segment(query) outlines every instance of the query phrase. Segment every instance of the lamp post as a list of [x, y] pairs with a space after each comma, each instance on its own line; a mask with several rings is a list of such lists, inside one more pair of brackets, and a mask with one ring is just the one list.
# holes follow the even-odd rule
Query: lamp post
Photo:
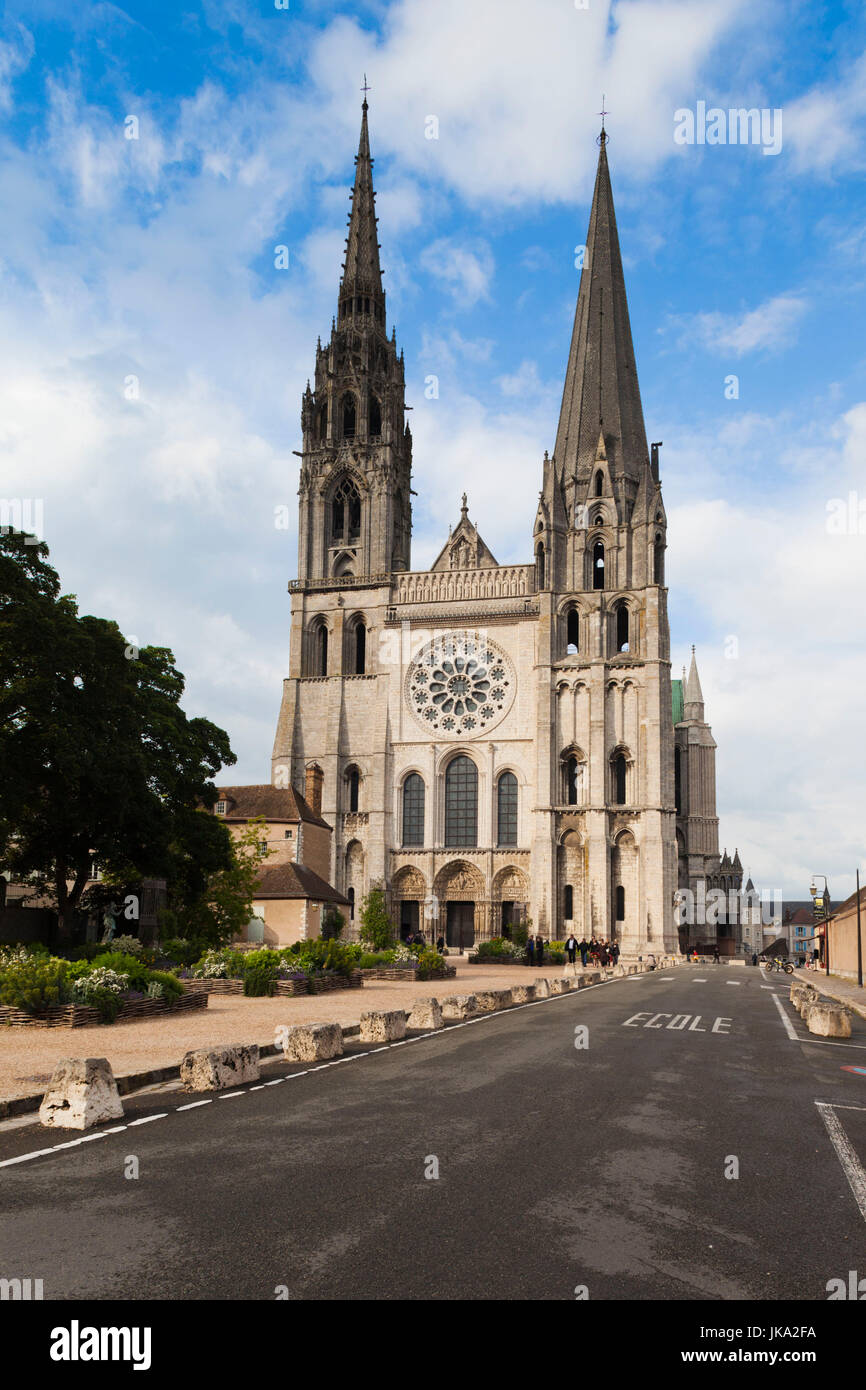
[[[810, 894], [813, 899], [813, 910], [816, 920], [824, 920], [824, 939], [825, 975], [829, 976], [829, 908], [830, 902], [827, 878], [821, 874], [813, 874], [810, 889]], [[822, 879], [824, 887], [819, 898], [815, 882], [816, 879]]]
[[860, 879], [859, 867], [856, 871], [856, 891], [857, 913], [857, 957], [858, 979], [858, 986], [862, 988], [863, 982], [862, 946], [861, 929]]

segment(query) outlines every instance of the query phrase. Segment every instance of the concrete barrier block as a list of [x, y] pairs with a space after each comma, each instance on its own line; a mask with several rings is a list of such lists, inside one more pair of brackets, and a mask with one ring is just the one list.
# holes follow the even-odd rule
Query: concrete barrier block
[[562, 995], [571, 992], [575, 986], [574, 980], [569, 977], [560, 977], [549, 980], [551, 995]]
[[406, 1013], [400, 1009], [392, 1011], [380, 1011], [362, 1012], [360, 1019], [360, 1041], [371, 1043], [394, 1041], [404, 1038], [406, 1034]]
[[194, 1050], [187, 1053], [180, 1064], [180, 1080], [184, 1090], [195, 1092], [228, 1089], [239, 1084], [258, 1080], [260, 1073], [258, 1045], [230, 1045], [219, 1048]]
[[433, 997], [423, 997], [415, 1000], [406, 1025], [408, 1029], [425, 1031], [441, 1029], [444, 1025], [442, 1008], [437, 998]]
[[50, 1085], [43, 1098], [39, 1112], [39, 1118], [42, 1126], [84, 1130], [104, 1121], [122, 1118], [124, 1112], [111, 1066], [106, 1058], [64, 1059], [56, 1064]]
[[550, 981], [545, 977], [536, 980], [534, 983], [535, 996], [536, 1000], [547, 999], [550, 995]]
[[320, 1023], [303, 1025], [283, 1026], [277, 1028], [275, 1042], [283, 1051], [287, 1061], [308, 1062], [326, 1060], [343, 1055], [343, 1039], [341, 1026], [337, 1023]]
[[827, 999], [822, 999], [817, 1002], [812, 1002], [806, 1009], [803, 1015], [807, 1027], [810, 1032], [823, 1037], [846, 1038], [851, 1037], [851, 1026], [849, 1014], [843, 1005]]
[[464, 1020], [477, 1014], [478, 1008], [476, 995], [456, 995], [447, 997], [441, 1001], [443, 1017], [447, 1020]]
[[523, 1004], [534, 1001], [536, 997], [535, 988], [535, 984], [529, 984], [512, 987], [511, 993], [513, 1004]]

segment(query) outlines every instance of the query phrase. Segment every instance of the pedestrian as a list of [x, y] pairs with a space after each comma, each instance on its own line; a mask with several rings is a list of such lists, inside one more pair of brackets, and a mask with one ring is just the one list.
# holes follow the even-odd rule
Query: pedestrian
[[442, 955], [444, 955], [445, 942], [444, 937], [440, 934], [437, 940], [437, 951]]
[[753, 967], [757, 967], [758, 959], [757, 953], [753, 952], [752, 957], [752, 963]]
[[606, 941], [600, 944], [599, 953], [599, 958], [600, 964], [604, 967], [606, 967], [608, 963], [608, 952]]
[[530, 967], [534, 966], [535, 942], [531, 934], [528, 937], [526, 945], [527, 963]]
[[539, 934], [536, 938], [536, 962], [539, 967], [542, 967], [544, 962], [544, 951], [545, 943], [543, 937]]
[[714, 947], [713, 957], [714, 961], [714, 965], [720, 963], [720, 951], [717, 943]]
[[613, 964], [617, 966], [620, 953], [620, 948], [618, 943], [614, 942], [611, 948], [611, 956]]
[[585, 968], [587, 964], [587, 958], [589, 949], [589, 945], [584, 935], [579, 943], [578, 947], [581, 957], [582, 967]]
[[576, 974], [576, 956], [578, 944], [576, 939], [572, 931], [566, 941], [565, 946], [568, 962], [572, 967], [573, 972]]

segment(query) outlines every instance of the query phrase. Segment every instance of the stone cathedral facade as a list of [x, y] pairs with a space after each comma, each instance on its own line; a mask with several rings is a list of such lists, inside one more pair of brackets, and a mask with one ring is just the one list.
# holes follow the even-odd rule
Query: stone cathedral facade
[[[673, 917], [677, 886], [721, 886], [715, 795], [715, 745], [705, 720], [696, 665], [683, 682], [672, 682], [665, 577], [666, 522], [656, 447], [647, 447], [603, 131], [555, 449], [543, 459], [538, 511], [527, 519], [527, 560], [500, 566], [470, 515], [466, 499], [431, 570], [411, 570], [412, 438], [406, 415], [404, 364], [385, 310], [365, 99], [337, 314], [302, 398], [298, 576], [291, 583], [290, 660], [273, 752], [273, 781], [296, 786], [334, 827], [331, 880], [350, 902], [350, 935], [356, 935], [361, 900], [372, 884], [383, 884], [395, 923], [464, 947], [527, 919], [545, 938], [584, 934], [619, 940], [625, 953], [675, 950], [684, 939]], [[689, 940], [709, 938], [699, 927]]]

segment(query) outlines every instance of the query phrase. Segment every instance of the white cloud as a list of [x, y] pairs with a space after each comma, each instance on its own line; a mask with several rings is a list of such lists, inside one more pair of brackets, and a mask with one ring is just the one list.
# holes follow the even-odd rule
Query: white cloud
[[668, 323], [680, 330], [680, 343], [696, 341], [708, 350], [740, 356], [756, 350], [776, 350], [789, 345], [796, 340], [798, 326], [809, 308], [808, 300], [796, 294], [779, 294], [753, 309], [744, 311], [739, 314], [705, 313], [688, 318], [671, 318]]
[[817, 174], [829, 177], [843, 170], [862, 170], [866, 164], [866, 51], [835, 80], [814, 87], [784, 107], [784, 148], [793, 150], [793, 166], [799, 174]]
[[423, 249], [419, 257], [420, 266], [441, 283], [451, 294], [459, 307], [466, 309], [473, 307], [478, 301], [489, 297], [489, 288], [494, 270], [494, 261], [489, 246], [481, 242], [459, 243], [450, 238], [445, 237], [438, 239]]

